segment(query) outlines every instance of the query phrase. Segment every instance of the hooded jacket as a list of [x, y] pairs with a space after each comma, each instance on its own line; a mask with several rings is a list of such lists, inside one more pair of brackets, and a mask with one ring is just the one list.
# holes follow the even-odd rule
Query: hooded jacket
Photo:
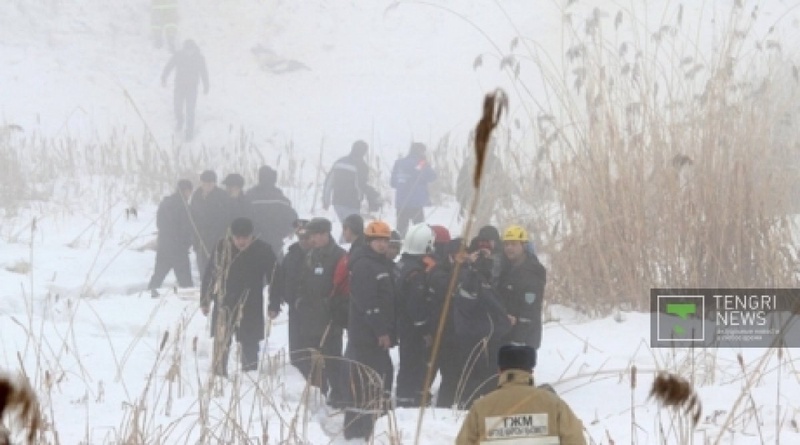
[[567, 404], [556, 394], [548, 390], [536, 388], [533, 384], [533, 377], [531, 373], [521, 370], [512, 369], [501, 372], [499, 380], [499, 388], [473, 403], [456, 439], [456, 445], [474, 445], [496, 443], [533, 443], [547, 445], [586, 445], [582, 423]]

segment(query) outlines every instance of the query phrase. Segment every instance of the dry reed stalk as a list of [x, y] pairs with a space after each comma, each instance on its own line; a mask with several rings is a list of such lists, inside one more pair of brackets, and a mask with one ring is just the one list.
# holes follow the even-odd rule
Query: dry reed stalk
[[[470, 232], [480, 198], [481, 173], [483, 169], [487, 146], [492, 131], [496, 126], [508, 104], [508, 98], [504, 91], [498, 89], [494, 93], [486, 95], [483, 106], [483, 114], [477, 125], [475, 133], [476, 173], [473, 178], [475, 190], [466, 221], [459, 254], [463, 254], [466, 248], [465, 241]], [[441, 314], [428, 363], [432, 364], [436, 362], [441, 343], [441, 339], [461, 266], [462, 262], [457, 262], [453, 268], [444, 301]], [[434, 366], [428, 366], [425, 381], [421, 390], [422, 394], [416, 430], [414, 443], [419, 444], [425, 409], [427, 405], [429, 394], [428, 390], [433, 380]]]

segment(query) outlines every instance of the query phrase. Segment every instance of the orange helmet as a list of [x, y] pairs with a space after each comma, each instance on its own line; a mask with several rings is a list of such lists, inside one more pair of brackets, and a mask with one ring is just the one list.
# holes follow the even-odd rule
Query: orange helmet
[[390, 226], [386, 223], [382, 221], [377, 220], [369, 223], [364, 230], [364, 234], [366, 238], [384, 238], [388, 239], [391, 238], [391, 230]]

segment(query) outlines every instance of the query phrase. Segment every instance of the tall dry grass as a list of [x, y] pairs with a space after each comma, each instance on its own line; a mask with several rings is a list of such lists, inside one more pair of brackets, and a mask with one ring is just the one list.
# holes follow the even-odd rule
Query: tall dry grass
[[537, 234], [550, 262], [548, 301], [569, 304], [597, 314], [606, 314], [616, 307], [647, 309], [650, 287], [787, 287], [796, 283], [796, 248], [792, 237], [798, 162], [798, 74], [788, 53], [778, 37], [757, 35], [753, 30], [759, 19], [758, 6], [735, 3], [714, 30], [702, 30], [719, 37], [706, 55], [692, 38], [698, 34], [683, 19], [682, 5], [656, 29], [647, 29], [633, 10], [595, 11], [582, 21], [573, 13], [579, 2], [570, 2], [564, 12], [567, 48], [563, 67], [543, 57], [521, 36], [504, 59], [509, 76], [532, 63], [540, 73], [549, 102], [530, 94], [531, 109], [539, 109], [530, 125], [536, 132], [538, 145], [527, 162], [546, 160], [556, 199], [549, 208], [532, 215], [524, 214], [536, 204], [523, 202], [517, 220], [523, 221]]

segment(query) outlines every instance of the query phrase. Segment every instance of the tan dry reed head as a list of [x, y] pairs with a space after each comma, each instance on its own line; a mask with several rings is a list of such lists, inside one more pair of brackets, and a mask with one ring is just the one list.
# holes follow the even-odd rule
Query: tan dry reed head
[[[42, 422], [37, 397], [27, 381], [21, 377], [16, 379], [4, 374], [0, 374], [0, 418], [1, 420], [6, 412], [15, 413], [16, 421], [23, 427], [28, 429], [27, 443], [32, 445], [37, 434], [42, 428]], [[3, 434], [7, 435], [8, 431], [4, 431], [0, 425], [0, 444], [4, 440], [8, 441], [8, 437], [3, 437]]]
[[693, 426], [696, 426], [700, 418], [702, 411], [701, 403], [698, 396], [689, 382], [681, 377], [670, 373], [662, 372], [656, 378], [653, 383], [649, 396], [653, 397], [666, 406], [679, 408], [683, 408], [684, 412], [691, 415]]

